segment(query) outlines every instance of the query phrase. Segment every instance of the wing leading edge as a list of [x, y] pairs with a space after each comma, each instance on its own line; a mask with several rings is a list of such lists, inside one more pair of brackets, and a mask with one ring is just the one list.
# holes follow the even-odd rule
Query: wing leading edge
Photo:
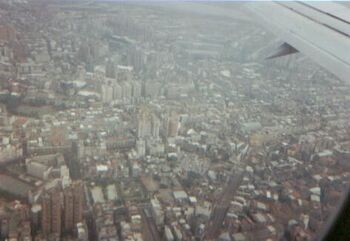
[[265, 26], [287, 43], [279, 47], [279, 51], [271, 57], [276, 57], [297, 52], [302, 52], [314, 61], [344, 81], [350, 81], [350, 9], [337, 3], [329, 2], [325, 3], [321, 2], [310, 2], [306, 3], [300, 2], [254, 2], [248, 6], [262, 21]]

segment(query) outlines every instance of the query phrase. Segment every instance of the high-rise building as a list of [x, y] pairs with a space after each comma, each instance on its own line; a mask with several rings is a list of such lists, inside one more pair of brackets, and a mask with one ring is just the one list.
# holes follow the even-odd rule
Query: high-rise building
[[56, 188], [55, 188], [44, 194], [42, 198], [42, 216], [41, 220], [42, 230], [45, 235], [47, 235], [51, 233], [61, 234], [61, 217], [62, 207], [61, 192]]
[[137, 156], [140, 157], [144, 157], [146, 153], [146, 145], [145, 140], [141, 139], [140, 139], [136, 141], [136, 148]]
[[54, 189], [51, 194], [51, 231], [52, 233], [61, 234], [61, 225], [62, 205], [62, 194], [59, 189]]
[[160, 121], [158, 117], [154, 114], [147, 108], [144, 108], [140, 110], [138, 118], [138, 123], [137, 136], [140, 138], [151, 137], [157, 138], [159, 137]]
[[105, 103], [110, 103], [113, 99], [113, 87], [109, 85], [103, 84], [101, 87], [101, 93], [102, 101]]
[[72, 185], [65, 189], [64, 190], [64, 227], [65, 231], [72, 231], [77, 223], [81, 222], [83, 219], [83, 203], [84, 199], [83, 186], [81, 182], [73, 182]]
[[128, 101], [131, 100], [132, 96], [132, 87], [129, 83], [125, 81], [126, 82], [122, 82], [121, 84], [123, 97], [124, 101]]
[[84, 196], [84, 188], [82, 182], [76, 182], [72, 184], [73, 194], [73, 205], [74, 209], [73, 214], [73, 220], [74, 224], [76, 224], [83, 221], [83, 214]]
[[159, 137], [160, 122], [159, 118], [155, 115], [153, 115], [152, 118], [152, 137], [157, 138]]
[[175, 113], [173, 112], [168, 119], [167, 128], [167, 137], [176, 137], [178, 133], [179, 125], [179, 116]]
[[69, 231], [73, 229], [74, 225], [73, 216], [74, 205], [73, 204], [73, 192], [70, 186], [64, 190], [64, 229], [65, 231]]
[[33, 230], [38, 230], [40, 226], [40, 215], [42, 208], [42, 206], [38, 204], [36, 204], [31, 207], [31, 212], [30, 212], [32, 227], [35, 229]]
[[9, 122], [8, 121], [8, 115], [6, 109], [7, 108], [3, 105], [0, 105], [0, 125], [3, 126], [7, 126]]
[[45, 235], [51, 233], [51, 198], [49, 193], [45, 193], [42, 197], [41, 203], [42, 207], [41, 223], [42, 231]]
[[116, 82], [113, 86], [113, 99], [116, 100], [121, 100], [123, 96], [123, 94], [122, 87], [117, 83]]
[[149, 110], [147, 109], [141, 109], [138, 118], [138, 124], [137, 135], [139, 138], [143, 138], [149, 136], [151, 136], [152, 124], [152, 116]]
[[137, 82], [138, 81], [133, 81], [132, 84], [133, 98], [136, 99], [140, 98], [142, 94], [142, 87], [141, 83]]
[[76, 181], [62, 190], [60, 186], [56, 186], [49, 190], [44, 193], [41, 199], [42, 212], [41, 221], [42, 231], [45, 236], [53, 234], [61, 235], [61, 227], [63, 227], [64, 231], [69, 232], [73, 231], [76, 224], [83, 221], [83, 210], [84, 192], [82, 182]]

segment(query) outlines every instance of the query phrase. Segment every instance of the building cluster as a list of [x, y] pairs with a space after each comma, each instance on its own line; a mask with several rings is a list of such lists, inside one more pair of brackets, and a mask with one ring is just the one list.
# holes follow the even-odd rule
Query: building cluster
[[349, 182], [350, 137], [350, 110], [349, 87], [307, 60], [292, 57], [285, 61], [268, 62], [258, 60], [263, 43], [274, 40], [253, 24], [238, 20], [231, 22], [186, 14], [150, 6], [146, 8], [138, 5], [95, 3], [84, 1], [19, 1], [7, 0], [0, 4], [0, 176], [0, 240], [39, 241], [73, 240], [124, 241], [181, 241], [204, 240], [237, 241], [262, 240], [311, 240], [324, 226], [335, 209]]

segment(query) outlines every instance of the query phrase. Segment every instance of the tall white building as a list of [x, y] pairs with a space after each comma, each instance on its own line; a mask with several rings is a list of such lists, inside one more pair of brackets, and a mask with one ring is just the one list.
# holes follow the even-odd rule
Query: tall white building
[[159, 137], [160, 121], [158, 117], [155, 114], [151, 113], [149, 109], [145, 108], [141, 109], [138, 118], [138, 124], [137, 135], [139, 138], [152, 137], [157, 138]]
[[132, 87], [129, 83], [125, 81], [126, 82], [122, 82], [121, 84], [123, 96], [123, 100], [126, 101], [130, 101], [132, 97]]
[[138, 138], [143, 138], [149, 136], [151, 136], [152, 126], [152, 116], [150, 112], [146, 109], [142, 109], [139, 114], [138, 119], [138, 125], [137, 134]]
[[123, 96], [123, 94], [122, 87], [117, 83], [116, 82], [113, 86], [113, 99], [116, 100], [120, 100], [118, 101], [122, 100]]
[[113, 99], [113, 90], [112, 86], [104, 84], [101, 87], [101, 91], [102, 101], [105, 103], [110, 103]]
[[145, 140], [141, 139], [140, 139], [136, 141], [136, 148], [137, 156], [138, 158], [143, 157], [146, 155], [146, 145]]
[[159, 131], [161, 123], [160, 122], [159, 118], [155, 115], [153, 115], [152, 118], [152, 135], [154, 138], [158, 138], [159, 136]]
[[137, 99], [141, 97], [142, 95], [142, 86], [140, 82], [134, 81], [133, 80], [132, 85], [133, 98]]

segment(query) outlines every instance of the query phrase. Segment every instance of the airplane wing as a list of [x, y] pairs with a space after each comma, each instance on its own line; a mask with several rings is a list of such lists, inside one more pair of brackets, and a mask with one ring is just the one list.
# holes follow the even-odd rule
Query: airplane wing
[[277, 52], [273, 54], [269, 58], [277, 57], [297, 52], [301, 52], [326, 69], [344, 81], [350, 82], [350, 7], [333, 2], [286, 2], [255, 2], [248, 5], [248, 8], [252, 11], [262, 20], [261, 23], [284, 41], [286, 42], [280, 46]]

